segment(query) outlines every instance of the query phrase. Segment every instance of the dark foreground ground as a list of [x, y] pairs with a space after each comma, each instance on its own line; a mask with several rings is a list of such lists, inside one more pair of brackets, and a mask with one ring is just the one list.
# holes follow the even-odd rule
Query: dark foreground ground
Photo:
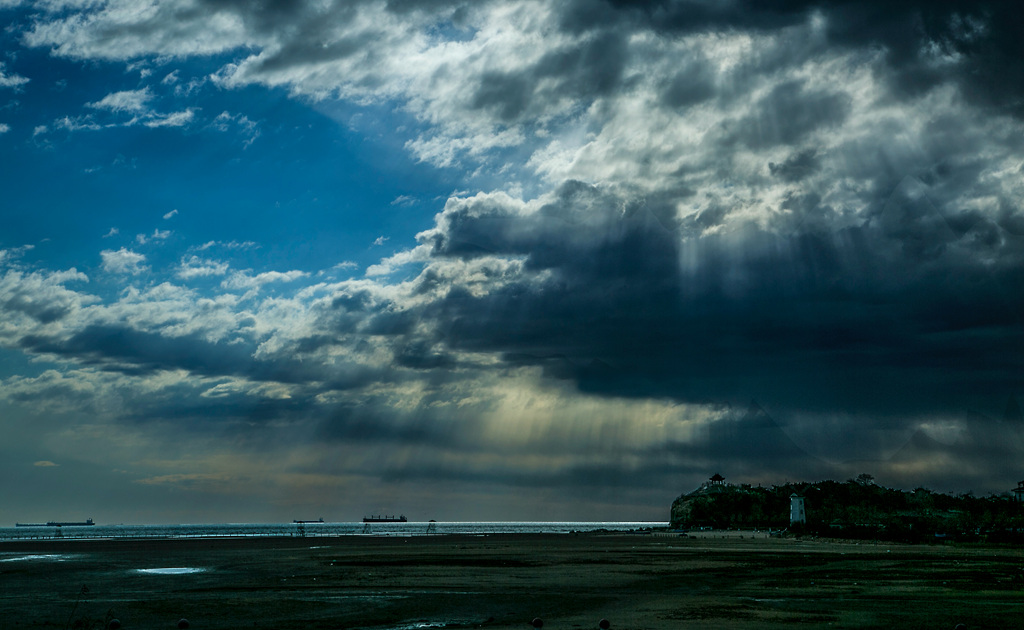
[[[851, 628], [952, 629], [959, 622], [970, 628], [1024, 629], [1024, 554], [1020, 548], [975, 548], [823, 543], [797, 540], [584, 534], [463, 537], [185, 540], [0, 542], [0, 628], [101, 628], [113, 617], [127, 630], [171, 628], [184, 616], [195, 630], [262, 628], [475, 628], [528, 630], [531, 618], [542, 617], [545, 629], [597, 628], [599, 619], [608, 618], [613, 630], [792, 628]], [[139, 573], [138, 569], [203, 569], [185, 574]]]

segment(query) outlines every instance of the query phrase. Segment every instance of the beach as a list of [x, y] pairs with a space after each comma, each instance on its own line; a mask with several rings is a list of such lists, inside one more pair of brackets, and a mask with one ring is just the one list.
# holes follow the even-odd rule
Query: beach
[[102, 628], [115, 617], [124, 628], [173, 628], [184, 617], [193, 629], [262, 628], [358, 628], [371, 629], [462, 628], [525, 629], [533, 618], [543, 619], [545, 629], [596, 628], [602, 618], [620, 630], [696, 628], [950, 628], [962, 622], [970, 629], [1018, 627], [1024, 612], [1024, 552], [1019, 548], [836, 542], [705, 532], [700, 537], [674, 534], [531, 534], [476, 536], [223, 538], [219, 539], [21, 541], [0, 543], [0, 628]]

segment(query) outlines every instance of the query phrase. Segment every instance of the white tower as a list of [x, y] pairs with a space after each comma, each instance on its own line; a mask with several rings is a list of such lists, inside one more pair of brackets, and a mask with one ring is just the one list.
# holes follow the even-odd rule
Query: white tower
[[806, 519], [804, 497], [800, 496], [795, 493], [790, 496], [791, 501], [790, 512], [790, 524], [805, 523]]

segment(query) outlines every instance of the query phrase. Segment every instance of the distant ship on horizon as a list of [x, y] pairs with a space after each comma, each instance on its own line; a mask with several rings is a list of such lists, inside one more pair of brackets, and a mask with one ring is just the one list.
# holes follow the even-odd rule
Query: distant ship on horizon
[[65, 522], [49, 521], [44, 524], [38, 523], [16, 523], [16, 527], [63, 527], [94, 526], [95, 524], [92, 518], [88, 518], [86, 521], [76, 522]]
[[317, 523], [321, 524], [325, 522], [322, 516], [318, 519], [312, 520], [301, 520], [299, 519], [293, 520], [293, 523], [298, 524], [317, 524]]
[[406, 516], [402, 515], [397, 517], [393, 516], [372, 516], [362, 518], [364, 523], [379, 523], [398, 522], [403, 523], [407, 522]]

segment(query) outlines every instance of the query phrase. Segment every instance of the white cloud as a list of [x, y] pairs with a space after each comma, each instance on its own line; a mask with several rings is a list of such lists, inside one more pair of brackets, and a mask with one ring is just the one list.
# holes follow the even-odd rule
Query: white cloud
[[153, 95], [148, 87], [138, 90], [121, 91], [109, 94], [99, 101], [86, 104], [90, 108], [107, 110], [113, 112], [146, 113], [149, 111], [148, 103], [153, 99]]
[[187, 97], [193, 95], [209, 82], [209, 77], [203, 77], [199, 78], [192, 78], [184, 83], [174, 83], [174, 94], [178, 97]]
[[229, 264], [222, 261], [203, 259], [193, 255], [186, 260], [182, 260], [175, 275], [180, 279], [187, 280], [201, 277], [218, 276], [223, 276], [228, 272]]
[[0, 88], [19, 88], [31, 80], [27, 78], [16, 74], [7, 74], [5, 62], [0, 62]]
[[174, 209], [169, 212], [164, 214], [162, 218], [166, 220], [168, 220], [175, 216], [179, 213], [177, 209]]
[[181, 111], [166, 113], [155, 112], [149, 104], [154, 100], [155, 96], [148, 86], [141, 89], [116, 92], [109, 94], [99, 101], [87, 103], [86, 106], [93, 109], [102, 110], [117, 114], [129, 114], [133, 116], [118, 125], [127, 126], [141, 124], [150, 128], [173, 127], [182, 127], [191, 123], [195, 118], [195, 109], [191, 108]]
[[95, 297], [67, 288], [67, 284], [88, 282], [88, 277], [74, 269], [52, 272], [38, 271], [27, 273], [17, 270], [8, 270], [0, 276], [0, 312], [4, 313], [0, 325], [0, 343], [8, 347], [17, 346], [18, 340], [27, 335], [40, 332], [60, 325], [82, 311], [85, 307], [98, 301]]
[[30, 244], [19, 247], [4, 249], [0, 249], [0, 263], [10, 259], [22, 256], [26, 252], [35, 248], [35, 246]]
[[234, 241], [230, 241], [226, 242], [222, 241], [209, 241], [196, 247], [196, 251], [204, 251], [213, 248], [221, 248], [229, 250], [246, 250], [258, 248], [258, 244], [252, 241], [246, 241], [242, 242]]
[[155, 115], [149, 120], [143, 122], [144, 125], [151, 128], [166, 127], [182, 127], [192, 122], [195, 116], [194, 110], [190, 108], [184, 111], [176, 112], [168, 114], [159, 114]]
[[[23, 37], [28, 46], [54, 46], [54, 54], [79, 59], [99, 58], [109, 60], [125, 60], [138, 58], [155, 52], [172, 57], [213, 54], [249, 44], [242, 18], [227, 11], [216, 11], [211, 15], [201, 11], [181, 11], [178, 4], [151, 3], [142, 5], [126, 0], [116, 0], [100, 5], [90, 1], [79, 3], [55, 3], [49, 8], [55, 13], [47, 19], [38, 20]], [[66, 16], [58, 15], [61, 9], [88, 10], [88, 15], [72, 13]]]
[[10, 127], [8, 124], [4, 123], [0, 123], [0, 133], [6, 133], [10, 131]]
[[308, 272], [293, 270], [292, 271], [282, 272], [273, 271], [260, 273], [254, 276], [250, 275], [246, 272], [236, 272], [227, 279], [222, 282], [222, 287], [227, 289], [238, 290], [238, 289], [247, 290], [257, 289], [269, 283], [286, 282], [292, 282], [309, 276]]
[[227, 111], [223, 111], [211, 122], [210, 127], [222, 132], [226, 132], [232, 129], [236, 129], [246, 140], [244, 146], [248, 147], [259, 137], [261, 133], [257, 123], [246, 116], [241, 114], [231, 114]]
[[[117, 301], [109, 304], [103, 312], [94, 314], [95, 319], [104, 323], [121, 322], [131, 330], [141, 331], [166, 337], [178, 337], [195, 336], [209, 343], [239, 335], [240, 322], [250, 316], [238, 307], [238, 297], [227, 294], [208, 297], [200, 295], [194, 290], [167, 281], [144, 289], [132, 286], [125, 289]], [[207, 351], [197, 348], [196, 352]]]
[[101, 251], [102, 266], [104, 270], [112, 273], [136, 275], [144, 272], [149, 268], [144, 265], [146, 260], [145, 256], [122, 247], [118, 250], [105, 250]]
[[166, 240], [174, 233], [170, 230], [163, 230], [155, 229], [152, 235], [148, 236], [144, 234], [136, 234], [136, 241], [140, 244], [145, 244], [154, 240]]
[[383, 259], [380, 263], [369, 266], [366, 271], [366, 276], [382, 276], [391, 274], [399, 268], [408, 265], [416, 263], [422, 263], [428, 261], [430, 257], [428, 248], [422, 245], [409, 250], [399, 252], [387, 258]]
[[85, 116], [75, 117], [65, 116], [54, 121], [54, 127], [58, 129], [63, 129], [71, 132], [85, 130], [94, 131], [102, 128], [99, 124], [95, 123], [90, 116]]

